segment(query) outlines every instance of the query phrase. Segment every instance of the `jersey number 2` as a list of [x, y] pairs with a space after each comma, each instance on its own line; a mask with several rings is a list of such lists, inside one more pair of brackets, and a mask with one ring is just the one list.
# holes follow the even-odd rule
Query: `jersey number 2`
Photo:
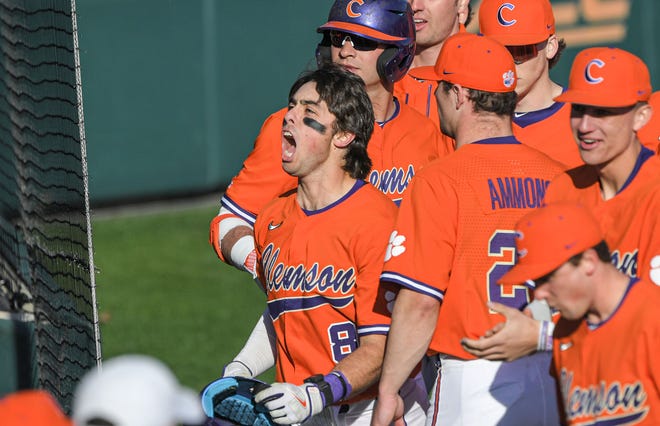
[[529, 296], [527, 288], [521, 285], [502, 285], [498, 284], [499, 279], [515, 264], [515, 232], [510, 230], [498, 230], [494, 232], [489, 241], [488, 256], [503, 259], [494, 262], [487, 274], [488, 297], [489, 301], [499, 303], [517, 309], [523, 308], [529, 301]]

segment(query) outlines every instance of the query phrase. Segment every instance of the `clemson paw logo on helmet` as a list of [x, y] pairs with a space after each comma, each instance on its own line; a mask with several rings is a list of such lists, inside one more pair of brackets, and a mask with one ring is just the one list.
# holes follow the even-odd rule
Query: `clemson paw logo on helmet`
[[401, 255], [406, 249], [403, 244], [407, 238], [402, 235], [398, 235], [397, 231], [393, 231], [390, 237], [385, 256], [385, 261], [387, 261], [394, 257]]
[[660, 286], [660, 255], [656, 255], [651, 259], [650, 264], [651, 269], [649, 275], [652, 282], [657, 285]]

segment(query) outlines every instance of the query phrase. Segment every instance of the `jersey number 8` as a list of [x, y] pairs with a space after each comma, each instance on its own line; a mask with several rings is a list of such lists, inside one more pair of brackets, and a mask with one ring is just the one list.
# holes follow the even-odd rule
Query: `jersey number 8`
[[355, 325], [351, 322], [346, 322], [342, 323], [335, 323], [328, 328], [328, 336], [332, 351], [333, 361], [337, 363], [354, 351], [357, 347], [357, 335]]

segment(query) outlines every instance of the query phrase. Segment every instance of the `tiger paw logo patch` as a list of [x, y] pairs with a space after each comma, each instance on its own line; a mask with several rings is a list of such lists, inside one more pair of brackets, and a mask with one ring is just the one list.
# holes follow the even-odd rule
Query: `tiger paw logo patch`
[[657, 285], [660, 286], [660, 255], [656, 255], [651, 259], [650, 266], [651, 267], [649, 275], [652, 282]]
[[406, 248], [403, 244], [406, 240], [406, 237], [402, 235], [398, 235], [398, 231], [393, 231], [390, 237], [385, 256], [385, 261], [387, 261], [394, 257], [398, 256], [405, 252]]

